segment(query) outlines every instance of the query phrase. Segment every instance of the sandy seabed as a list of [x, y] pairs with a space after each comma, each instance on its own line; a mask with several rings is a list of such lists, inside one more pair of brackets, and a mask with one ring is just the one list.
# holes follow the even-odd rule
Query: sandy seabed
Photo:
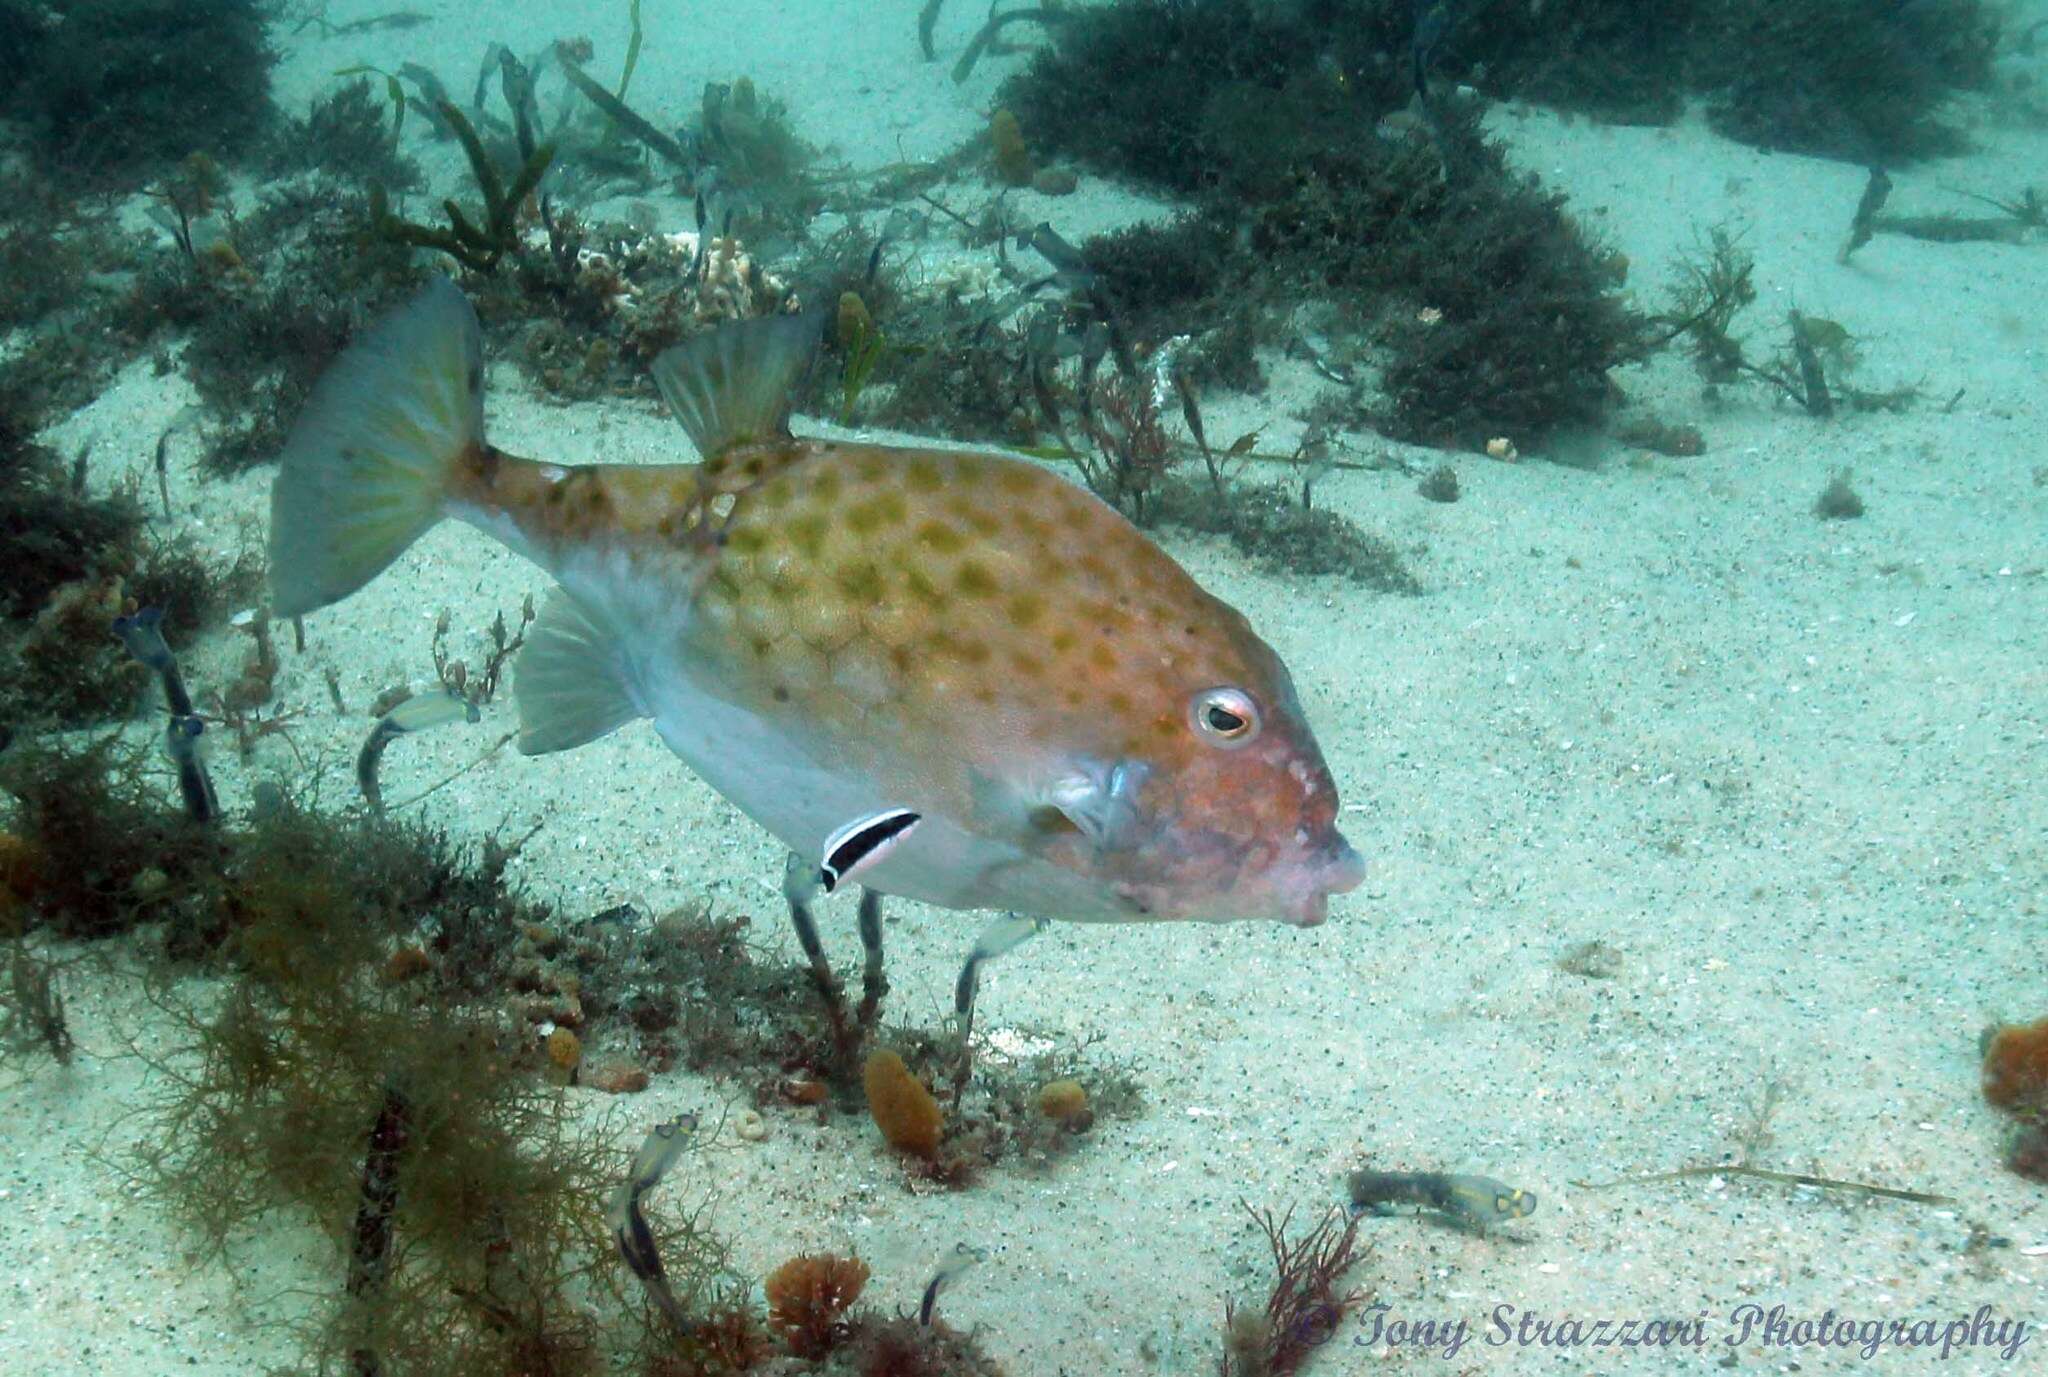
[[[1324, 927], [1058, 927], [992, 969], [981, 1004], [988, 1025], [1105, 1042], [1138, 1070], [1149, 1105], [1040, 1178], [1000, 1169], [965, 1193], [915, 1194], [865, 1122], [772, 1116], [766, 1141], [721, 1143], [700, 1166], [742, 1268], [759, 1275], [798, 1249], [855, 1251], [874, 1268], [869, 1300], [914, 1304], [939, 1253], [966, 1239], [993, 1251], [945, 1303], [1019, 1377], [1213, 1371], [1224, 1296], [1263, 1294], [1268, 1261], [1239, 1200], [1316, 1215], [1357, 1163], [1484, 1172], [1538, 1193], [1537, 1214], [1485, 1237], [1406, 1214], [1365, 1221], [1372, 1254], [1356, 1275], [1388, 1309], [1349, 1324], [1312, 1370], [1853, 1370], [1857, 1348], [1736, 1338], [1746, 1305], [1796, 1318], [2048, 1324], [2048, 1194], [1998, 1167], [2004, 1123], [1978, 1093], [1977, 1034], [1989, 1020], [2048, 1015], [2048, 259], [2043, 245], [1939, 245], [1881, 236], [1845, 266], [1835, 260], [1862, 170], [1725, 143], [1694, 118], [1669, 129], [1610, 128], [1510, 106], [1491, 126], [1629, 260], [1646, 297], [1708, 224], [1737, 224], [1756, 259], [1757, 323], [1794, 308], [1851, 325], [1866, 386], [1918, 383], [1926, 400], [1907, 412], [1814, 420], [1749, 389], [1709, 408], [1683, 359], [1668, 356], [1617, 379], [1641, 407], [1706, 433], [1705, 455], [1665, 459], [1613, 445], [1597, 469], [1439, 454], [1353, 437], [1418, 469], [1453, 459], [1464, 498], [1439, 506], [1398, 469], [1332, 476], [1318, 499], [1414, 552], [1419, 598], [1263, 575], [1221, 543], [1168, 534], [1170, 552], [1246, 614], [1289, 663], [1346, 801], [1343, 825], [1371, 870]], [[169, 1037], [116, 959], [66, 986], [80, 1057], [7, 1084], [0, 1122], [0, 1373], [250, 1373], [291, 1360], [286, 1320], [339, 1284], [320, 1238], [283, 1221], [210, 1268], [117, 1175], [144, 1077], [131, 1050]], [[572, 754], [527, 760], [507, 752], [431, 796], [422, 815], [466, 838], [546, 820], [516, 865], [533, 894], [574, 916], [624, 902], [658, 913], [706, 893], [778, 934], [780, 855], [763, 833], [687, 773], [644, 724]], [[1012, 59], [986, 61], [963, 87], [914, 53], [915, 0], [870, 6], [733, 0], [708, 24], [653, 13], [635, 94], [678, 123], [706, 79], [746, 72], [789, 101], [796, 128], [854, 167], [941, 153], [978, 128]], [[353, 703], [425, 673], [436, 614], [477, 629], [545, 579], [474, 530], [445, 526], [358, 597], [311, 619], [308, 653], [286, 656], [279, 701], [308, 709], [297, 745], [346, 762], [364, 727], [327, 707], [326, 669]], [[490, 36], [527, 48], [569, 31], [624, 48], [624, 5], [431, 4], [435, 23], [394, 38], [281, 37], [280, 104], [300, 110], [346, 65], [399, 50], [461, 84]], [[563, 461], [686, 461], [680, 432], [645, 405], [546, 406], [494, 366], [489, 421], [498, 444]], [[1895, 174], [1894, 207], [1950, 208], [1950, 186], [2007, 193], [2048, 167], [2048, 131], [1986, 107], [1966, 110], [1977, 153]], [[49, 437], [113, 482], [191, 397], [140, 365]], [[1947, 1193], [1938, 1207], [1719, 1177], [1599, 1191], [1571, 1184], [1726, 1159], [1769, 1082], [1785, 1087], [1758, 1164]], [[889, 932], [894, 1018], [937, 1024], [977, 918], [897, 903]], [[1699, 1321], [1703, 1343], [1675, 1354], [1497, 1342], [1496, 1318]], [[179, 524], [226, 558], [261, 537], [266, 477], [225, 485], [174, 470]], [[386, 765], [394, 795], [458, 769], [512, 722], [506, 700], [475, 731], [420, 738]], [[1285, 419], [1320, 383], [1277, 357], [1267, 395], [1208, 400], [1212, 435]], [[1069, 239], [1163, 209], [1155, 201], [1085, 177], [1080, 194], [1042, 207]], [[671, 1073], [629, 1103], [632, 1124], [728, 1102], [737, 1089]], [[1816, 520], [1814, 496], [1843, 467], [1868, 506], [1859, 521]], [[1465, 1347], [1390, 1345], [1384, 1322], [1462, 1321]], [[2028, 1371], [2048, 1348], [2036, 1337], [2010, 1362], [1980, 1343], [1944, 1369]], [[1619, 950], [1611, 979], [1566, 973], [1558, 958], [1593, 940]], [[243, 651], [225, 634], [191, 657], [195, 680], [221, 680]], [[823, 915], [837, 960], [856, 960], [850, 901]], [[1891, 1369], [1937, 1362], [1940, 1342], [1889, 1355]], [[243, 767], [220, 761], [222, 796], [247, 797]], [[940, 32], [956, 48], [976, 22], [963, 4]], [[335, 21], [379, 10], [371, 0], [336, 0]], [[254, 772], [290, 769], [281, 745]]]

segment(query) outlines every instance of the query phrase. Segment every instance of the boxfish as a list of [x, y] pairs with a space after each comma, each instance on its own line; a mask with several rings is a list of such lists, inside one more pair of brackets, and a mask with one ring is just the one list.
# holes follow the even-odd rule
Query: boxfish
[[482, 337], [472, 306], [454, 284], [439, 278], [347, 349], [318, 384], [290, 434], [272, 490], [269, 562], [273, 614], [296, 618], [350, 596], [443, 518], [465, 521], [538, 564], [556, 581], [513, 666], [521, 751], [537, 755], [577, 748], [644, 718], [693, 771], [789, 849], [783, 889], [837, 1031], [839, 993], [809, 911], [818, 896], [858, 881], [867, 964], [862, 1023], [880, 998], [881, 895], [1005, 915], [983, 934], [955, 992], [966, 1019], [977, 965], [1050, 920], [1152, 922], [1264, 919], [1308, 926], [1324, 922], [1330, 898], [1361, 883], [1364, 863], [1337, 830], [1338, 793], [1284, 664], [1250, 625], [1113, 508], [1042, 464], [998, 454], [799, 437], [789, 427], [792, 399], [811, 367], [822, 325], [814, 314], [731, 321], [667, 350], [651, 365], [655, 384], [698, 454], [694, 464], [568, 464], [509, 455], [485, 438]]

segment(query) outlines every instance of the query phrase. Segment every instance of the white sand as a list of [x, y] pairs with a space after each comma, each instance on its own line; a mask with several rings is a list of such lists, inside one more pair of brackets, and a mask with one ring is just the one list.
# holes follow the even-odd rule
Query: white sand
[[[1149, 1106], [1041, 1180], [1005, 1168], [964, 1194], [914, 1194], [863, 1119], [772, 1116], [769, 1142], [721, 1146], [697, 1182], [755, 1274], [800, 1249], [853, 1249], [873, 1266], [872, 1301], [914, 1303], [938, 1252], [965, 1238], [995, 1251], [942, 1305], [1020, 1375], [1211, 1372], [1224, 1295], [1262, 1295], [1268, 1270], [1238, 1198], [1315, 1217], [1350, 1165], [1477, 1170], [1539, 1193], [1536, 1215], [1488, 1239], [1408, 1216], [1366, 1221], [1374, 1255], [1354, 1274], [1405, 1319], [1463, 1317], [1476, 1332], [1448, 1372], [1607, 1369], [1623, 1355], [1486, 1346], [1493, 1306], [1583, 1317], [1706, 1319], [1706, 1350], [1634, 1370], [1698, 1370], [1720, 1360], [1736, 1306], [1945, 1321], [1976, 1309], [2048, 1325], [2048, 1195], [1998, 1168], [2003, 1122], [1979, 1096], [1975, 1038], [1987, 1020], [2048, 1015], [2043, 866], [2048, 862], [2048, 450], [2043, 449], [2048, 246], [1940, 246], [1887, 236], [1835, 263], [1861, 171], [1727, 144], [1700, 125], [1622, 130], [1505, 109], [1494, 127], [1635, 265], [1631, 286], [1654, 301], [1673, 257], [1708, 223], [1738, 222], [1757, 261], [1759, 333], [1792, 307], [1845, 322], [1862, 343], [1862, 386], [1919, 382], [1927, 399], [1907, 413], [1815, 421], [1744, 387], [1712, 411], [1678, 356], [1619, 377], [1639, 406], [1707, 433], [1704, 457], [1635, 461], [1616, 447], [1597, 471], [1456, 455], [1464, 500], [1435, 506], [1397, 472], [1338, 475], [1319, 500], [1418, 548], [1419, 599], [1262, 576], [1222, 544], [1166, 537], [1201, 581], [1244, 610], [1292, 666], [1372, 874], [1323, 927], [1058, 928], [992, 969], [984, 1026], [1103, 1034], [1140, 1069]], [[341, 1281], [313, 1233], [282, 1225], [240, 1251], [233, 1274], [202, 1265], [104, 1163], [130, 1144], [142, 1072], [123, 1041], [164, 1037], [124, 969], [66, 979], [82, 1057], [9, 1086], [0, 1127], [0, 1373], [251, 1373], [291, 1352], [266, 1322], [301, 1313]], [[467, 838], [547, 820], [518, 866], [535, 893], [577, 916], [624, 900], [657, 912], [707, 892], [781, 939], [776, 849], [639, 727], [565, 757], [499, 757], [431, 797], [423, 813]], [[652, 4], [635, 101], [679, 124], [705, 80], [751, 72], [807, 135], [857, 167], [939, 153], [977, 128], [1011, 59], [987, 60], [964, 88], [946, 75], [978, 7], [949, 5], [937, 65], [916, 61], [913, 0], [868, 6], [736, 0], [702, 23]], [[320, 671], [332, 665], [355, 707], [395, 680], [423, 680], [437, 611], [470, 637], [544, 580], [473, 530], [446, 527], [360, 596], [312, 619], [310, 653], [289, 657], [278, 687], [339, 805], [365, 721], [332, 713]], [[606, 71], [624, 46], [623, 4], [566, 5], [536, 27], [506, 4], [434, 5], [436, 24], [395, 38], [288, 40], [280, 96], [298, 109], [351, 60], [423, 60], [465, 91], [486, 38], [591, 33]], [[637, 405], [543, 406], [499, 365], [490, 410], [499, 444], [568, 461], [686, 459], [673, 424]], [[1945, 1209], [1717, 1178], [1593, 1193], [1569, 1183], [1721, 1159], [1772, 1077], [1788, 1086], [1758, 1164], [1946, 1192]], [[1949, 186], [2007, 195], [2048, 166], [2048, 135], [1988, 101], [1976, 116], [1980, 153], [1899, 173], [1893, 208], [1954, 208]], [[889, 935], [894, 1018], [937, 1024], [978, 919], [897, 903]], [[93, 439], [100, 477], [146, 453], [184, 391], [138, 367], [52, 436], [65, 448]], [[256, 535], [265, 480], [217, 486], [178, 471], [179, 522], [228, 554]], [[399, 743], [385, 765], [386, 794], [399, 799], [463, 764], [512, 724], [508, 700], [478, 728]], [[1284, 420], [1316, 379], [1277, 359], [1269, 395], [1209, 402], [1212, 435]], [[1090, 181], [1046, 212], [1073, 239], [1146, 203]], [[630, 1105], [638, 1121], [737, 1100], [738, 1090], [671, 1074]], [[1744, 1347], [1740, 1367], [1859, 1369], [1853, 1352]], [[1846, 465], [1869, 508], [1861, 521], [1819, 522], [1812, 499]], [[1596, 938], [1624, 953], [1614, 980], [1563, 974], [1559, 954]], [[858, 963], [850, 903], [827, 908], [828, 943], [844, 968]], [[225, 636], [191, 659], [194, 678], [218, 683], [243, 652]], [[1314, 1371], [1378, 1369], [1350, 1327]], [[1951, 1370], [2025, 1370], [2048, 1350], [2036, 1339], [2013, 1365], [1964, 1355]], [[1426, 467], [1444, 457], [1358, 435], [1349, 442]], [[291, 753], [271, 742], [256, 772], [292, 776]], [[224, 758], [222, 796], [245, 799], [248, 779]], [[380, 11], [377, 0], [335, 0], [333, 20]], [[2010, 1243], [1966, 1253], [1973, 1227]]]

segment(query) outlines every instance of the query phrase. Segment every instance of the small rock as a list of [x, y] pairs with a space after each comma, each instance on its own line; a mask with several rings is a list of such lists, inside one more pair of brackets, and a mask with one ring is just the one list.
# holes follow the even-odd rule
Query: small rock
[[799, 1077], [786, 1080], [781, 1085], [781, 1093], [790, 1103], [800, 1105], [814, 1105], [822, 1103], [827, 1097], [828, 1089], [824, 1082], [816, 1079]]
[[1652, 418], [1643, 418], [1618, 427], [1616, 437], [1627, 443], [1668, 456], [1687, 457], [1702, 455], [1706, 449], [1704, 437], [1697, 427], [1686, 425], [1671, 425]]
[[1460, 495], [1460, 485], [1456, 470], [1447, 463], [1436, 467], [1418, 483], [1417, 491], [1428, 500], [1445, 504], [1458, 502]]
[[396, 949], [386, 960], [382, 975], [385, 984], [397, 984], [426, 973], [432, 969], [431, 961], [422, 948], [416, 945], [408, 945]]
[[590, 1068], [582, 1077], [583, 1083], [604, 1093], [617, 1094], [637, 1093], [646, 1090], [651, 1079], [646, 1069], [633, 1063], [616, 1060], [605, 1060]]
[[1065, 196], [1075, 191], [1078, 183], [1076, 175], [1066, 168], [1047, 167], [1038, 170], [1031, 179], [1032, 188], [1042, 194], [1053, 196]]
[[764, 1140], [768, 1135], [767, 1123], [758, 1112], [751, 1109], [738, 1111], [733, 1120], [735, 1134], [742, 1140], [756, 1142]]

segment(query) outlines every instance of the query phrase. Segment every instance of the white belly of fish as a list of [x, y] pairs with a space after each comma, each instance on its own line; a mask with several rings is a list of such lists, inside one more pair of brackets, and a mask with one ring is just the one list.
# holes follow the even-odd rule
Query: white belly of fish
[[[706, 782], [813, 867], [821, 863], [826, 839], [850, 822], [896, 807], [915, 806], [915, 801], [882, 797], [870, 780], [820, 766], [811, 755], [768, 719], [705, 690], [682, 664], [649, 663], [639, 675], [642, 700], [664, 742]], [[1006, 882], [1020, 867], [1039, 868], [1043, 863], [973, 834], [946, 817], [926, 813], [912, 835], [860, 875], [860, 883], [884, 893], [957, 909], [1014, 907], [1025, 895]]]
[[[822, 861], [826, 839], [848, 823], [903, 804], [901, 800], [881, 798], [865, 781], [823, 769], [762, 717], [695, 689], [683, 674], [651, 674], [646, 698], [660, 737], [700, 777], [814, 868]], [[972, 835], [944, 817], [925, 815], [912, 835], [862, 874], [860, 882], [881, 892], [953, 908], [984, 908], [1002, 904], [1004, 886], [983, 883], [1013, 866], [1018, 854]]]

